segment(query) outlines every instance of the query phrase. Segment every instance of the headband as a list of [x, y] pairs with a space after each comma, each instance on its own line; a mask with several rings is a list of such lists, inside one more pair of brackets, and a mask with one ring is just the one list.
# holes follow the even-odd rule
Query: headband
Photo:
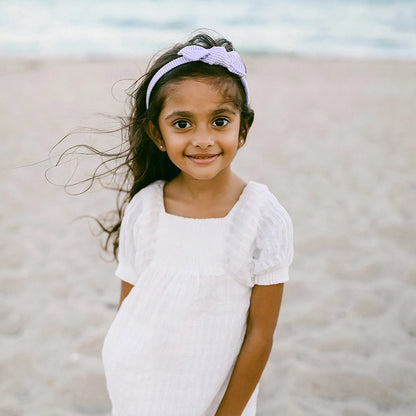
[[246, 74], [245, 67], [237, 51], [227, 52], [224, 47], [213, 47], [209, 49], [194, 45], [184, 47], [178, 53], [179, 57], [169, 62], [158, 70], [151, 80], [148, 86], [146, 96], [146, 109], [149, 108], [150, 97], [152, 90], [161, 77], [171, 70], [178, 66], [191, 62], [201, 61], [202, 62], [211, 65], [218, 65], [224, 67], [230, 72], [239, 75], [246, 95], [247, 105], [249, 101], [249, 95], [248, 86], [245, 78]]

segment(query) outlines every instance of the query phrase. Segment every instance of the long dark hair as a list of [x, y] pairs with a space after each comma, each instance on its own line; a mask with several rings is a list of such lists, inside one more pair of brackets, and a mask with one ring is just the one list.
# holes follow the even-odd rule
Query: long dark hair
[[[74, 149], [87, 148], [89, 153], [97, 154], [105, 159], [94, 172], [90, 179], [89, 190], [96, 179], [100, 181], [107, 175], [118, 176], [120, 181], [116, 188], [117, 194], [117, 208], [102, 219], [96, 220], [106, 237], [104, 244], [104, 250], [112, 250], [115, 259], [117, 259], [120, 227], [126, 205], [139, 191], [153, 182], [160, 179], [170, 181], [180, 173], [179, 168], [173, 164], [166, 153], [159, 150], [146, 131], [149, 121], [158, 127], [158, 117], [162, 109], [165, 97], [163, 87], [170, 82], [192, 77], [205, 77], [214, 78], [220, 82], [234, 82], [238, 92], [232, 99], [241, 113], [240, 135], [245, 138], [248, 130], [254, 120], [254, 112], [247, 103], [247, 97], [238, 75], [229, 72], [226, 68], [216, 65], [210, 65], [200, 62], [192, 62], [178, 66], [165, 74], [156, 84], [152, 91], [148, 110], [146, 107], [146, 94], [149, 83], [158, 70], [165, 65], [178, 57], [178, 52], [186, 46], [195, 45], [207, 48], [222, 46], [228, 51], [234, 51], [232, 43], [223, 38], [214, 38], [206, 33], [198, 33], [185, 43], [175, 45], [150, 63], [145, 74], [137, 80], [133, 84], [127, 92], [130, 99], [130, 110], [127, 117], [119, 118], [122, 126], [114, 131], [121, 131], [122, 143], [119, 151], [100, 151], [92, 146], [78, 145], [66, 150], [59, 159], [58, 165], [66, 155], [74, 153]], [[110, 162], [114, 167], [100, 171], [104, 167], [108, 167]]]

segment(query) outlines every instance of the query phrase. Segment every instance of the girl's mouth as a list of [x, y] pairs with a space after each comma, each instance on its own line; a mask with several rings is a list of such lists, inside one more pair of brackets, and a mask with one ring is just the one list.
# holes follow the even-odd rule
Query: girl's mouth
[[220, 154], [197, 154], [193, 155], [186, 155], [187, 157], [195, 163], [200, 164], [208, 164], [216, 160]]

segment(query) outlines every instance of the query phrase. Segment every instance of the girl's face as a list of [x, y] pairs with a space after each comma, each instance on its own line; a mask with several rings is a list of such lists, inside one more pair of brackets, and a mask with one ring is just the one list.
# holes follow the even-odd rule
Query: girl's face
[[228, 100], [214, 80], [208, 78], [195, 79], [190, 78], [166, 85], [164, 105], [158, 119], [161, 136], [156, 143], [163, 146], [172, 162], [181, 170], [184, 176], [199, 180], [209, 180], [227, 175], [231, 172], [230, 165], [238, 149], [244, 142], [244, 138], [240, 136], [240, 111], [232, 101]]

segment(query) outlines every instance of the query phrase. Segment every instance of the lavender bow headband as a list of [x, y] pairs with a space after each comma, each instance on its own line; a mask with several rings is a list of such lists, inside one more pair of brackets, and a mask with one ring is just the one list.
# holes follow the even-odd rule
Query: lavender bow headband
[[245, 77], [246, 77], [246, 73], [244, 65], [239, 55], [236, 51], [227, 52], [224, 47], [213, 47], [209, 49], [194, 45], [190, 46], [186, 46], [178, 52], [179, 58], [177, 58], [168, 63], [158, 70], [151, 80], [148, 86], [146, 96], [146, 107], [148, 110], [150, 97], [152, 90], [161, 77], [171, 70], [178, 66], [191, 62], [201, 61], [202, 62], [211, 65], [219, 65], [225, 67], [230, 72], [240, 76], [240, 80], [246, 93], [247, 103], [249, 102], [249, 95], [248, 86]]

